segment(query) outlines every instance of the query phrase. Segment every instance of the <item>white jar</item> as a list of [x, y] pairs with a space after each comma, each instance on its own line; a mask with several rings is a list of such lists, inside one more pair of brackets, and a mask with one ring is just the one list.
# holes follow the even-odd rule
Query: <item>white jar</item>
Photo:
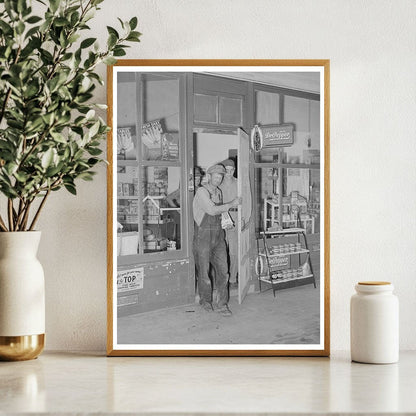
[[398, 299], [393, 293], [394, 286], [389, 282], [359, 282], [355, 287], [357, 293], [351, 297], [350, 311], [351, 337], [351, 360], [364, 363], [385, 364], [397, 362], [399, 357], [399, 312]]

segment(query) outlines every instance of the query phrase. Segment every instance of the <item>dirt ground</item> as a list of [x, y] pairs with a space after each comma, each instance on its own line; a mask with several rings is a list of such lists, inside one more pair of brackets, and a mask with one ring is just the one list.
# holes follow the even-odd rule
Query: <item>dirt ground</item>
[[320, 337], [320, 327], [319, 286], [315, 289], [312, 284], [277, 291], [274, 298], [271, 289], [260, 293], [250, 293], [239, 306], [236, 295], [230, 298], [229, 306], [233, 314], [229, 317], [224, 317], [215, 311], [209, 312], [204, 311], [199, 305], [195, 304], [118, 318], [118, 344], [318, 344]]

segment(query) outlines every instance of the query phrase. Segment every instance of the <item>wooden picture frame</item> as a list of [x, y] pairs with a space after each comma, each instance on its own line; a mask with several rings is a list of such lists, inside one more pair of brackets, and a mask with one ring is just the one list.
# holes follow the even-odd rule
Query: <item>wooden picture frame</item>
[[[116, 65], [108, 67], [107, 76], [108, 109], [107, 122], [111, 129], [108, 134], [107, 206], [108, 264], [107, 291], [107, 356], [330, 356], [330, 338], [329, 257], [330, 253], [329, 124], [329, 60], [120, 60]], [[244, 197], [234, 216], [238, 245], [237, 252], [238, 282], [236, 290], [229, 286], [231, 317], [203, 310], [199, 304], [195, 273], [193, 199], [198, 185], [196, 177], [207, 168], [228, 158], [236, 162], [238, 193]], [[124, 128], [135, 134], [134, 144], [124, 137], [116, 135]], [[275, 135], [263, 148], [262, 125], [267, 134]], [[216, 294], [219, 290], [209, 275]], [[256, 311], [248, 315], [247, 309]]]

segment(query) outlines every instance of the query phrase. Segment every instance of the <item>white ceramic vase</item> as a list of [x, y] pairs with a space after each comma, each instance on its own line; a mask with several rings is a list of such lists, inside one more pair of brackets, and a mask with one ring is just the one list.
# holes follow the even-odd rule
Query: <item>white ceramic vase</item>
[[36, 358], [42, 351], [44, 347], [45, 327], [45, 294], [43, 269], [36, 256], [41, 236], [41, 231], [28, 231], [26, 232], [0, 232], [0, 360], [18, 361]]
[[351, 327], [351, 357], [352, 361], [375, 364], [386, 364], [398, 362], [399, 356], [399, 305], [397, 297], [393, 293], [394, 286], [389, 282], [381, 282], [371, 281], [369, 282], [359, 282], [355, 287], [357, 293], [351, 297], [350, 319]]

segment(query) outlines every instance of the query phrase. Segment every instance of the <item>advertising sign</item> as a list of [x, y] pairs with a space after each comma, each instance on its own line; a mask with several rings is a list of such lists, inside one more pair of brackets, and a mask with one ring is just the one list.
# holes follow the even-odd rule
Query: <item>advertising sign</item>
[[288, 266], [289, 264], [289, 256], [285, 256], [283, 257], [270, 257], [269, 259], [269, 263], [271, 267], [281, 267]]
[[263, 134], [263, 147], [268, 148], [272, 148], [284, 146], [289, 146], [293, 145], [294, 141], [294, 124], [282, 124], [278, 125], [268, 125], [260, 126]]
[[119, 271], [117, 274], [117, 289], [118, 293], [134, 290], [142, 289], [143, 287], [144, 270], [143, 266], [138, 268], [132, 269]]

